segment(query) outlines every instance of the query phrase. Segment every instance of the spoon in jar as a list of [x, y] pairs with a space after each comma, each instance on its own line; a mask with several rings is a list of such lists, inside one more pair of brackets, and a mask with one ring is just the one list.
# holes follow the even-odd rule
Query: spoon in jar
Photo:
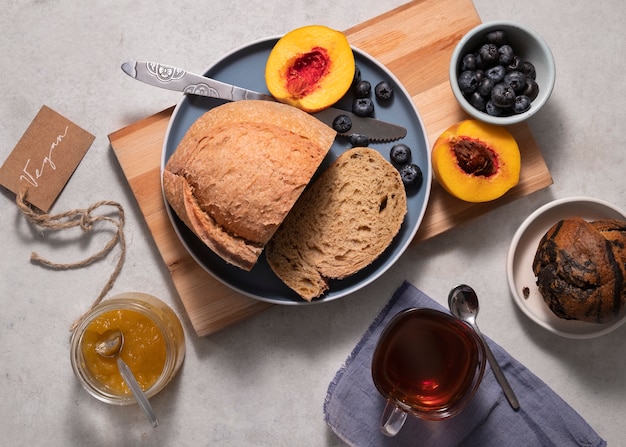
[[100, 341], [95, 345], [95, 351], [101, 356], [109, 358], [115, 358], [120, 373], [123, 379], [129, 387], [136, 400], [147, 416], [153, 427], [158, 426], [158, 421], [153, 409], [147, 397], [128, 366], [121, 358], [120, 355], [124, 342], [124, 337], [122, 332], [118, 330], [106, 331]]
[[456, 317], [470, 324], [482, 341], [485, 348], [487, 358], [494, 374], [512, 408], [517, 411], [520, 407], [518, 400], [514, 392], [499, 365], [494, 355], [479, 329], [476, 323], [476, 316], [478, 315], [479, 307], [478, 297], [473, 289], [467, 285], [461, 284], [452, 289], [448, 296], [448, 304], [452, 314]]

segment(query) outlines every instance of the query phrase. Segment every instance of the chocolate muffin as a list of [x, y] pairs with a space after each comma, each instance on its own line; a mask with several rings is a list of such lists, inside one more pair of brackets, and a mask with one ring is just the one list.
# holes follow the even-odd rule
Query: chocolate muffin
[[579, 218], [572, 218], [559, 221], [548, 230], [539, 243], [533, 262], [533, 271], [537, 279], [537, 285], [544, 300], [554, 314], [563, 319], [584, 321], [594, 323], [606, 323], [612, 321], [622, 310], [626, 303], [626, 222], [612, 219], [589, 222]]

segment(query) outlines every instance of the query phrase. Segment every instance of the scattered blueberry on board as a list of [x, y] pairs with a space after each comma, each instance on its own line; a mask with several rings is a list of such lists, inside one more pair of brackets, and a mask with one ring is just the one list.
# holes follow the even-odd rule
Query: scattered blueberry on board
[[352, 127], [352, 121], [350, 117], [346, 115], [342, 114], [337, 116], [333, 121], [332, 126], [335, 131], [341, 134], [345, 134], [345, 133], [349, 132]]
[[360, 79], [354, 86], [354, 94], [355, 98], [369, 98], [371, 94], [371, 84], [369, 81]]
[[417, 165], [413, 163], [409, 163], [401, 167], [399, 171], [403, 182], [407, 186], [412, 186], [419, 187], [423, 180], [423, 174], [421, 170]]
[[372, 98], [364, 97], [362, 98], [355, 98], [353, 102], [352, 111], [355, 115], [363, 117], [372, 117], [374, 114], [374, 104], [371, 99]]
[[366, 135], [354, 133], [350, 135], [349, 140], [352, 146], [355, 147], [368, 147], [370, 142], [368, 136]]
[[530, 109], [532, 101], [538, 96], [539, 87], [536, 81], [536, 71], [534, 65], [529, 61], [521, 58], [509, 42], [505, 30], [495, 30], [486, 34], [482, 42], [472, 51], [462, 56], [457, 81], [459, 87], [470, 104], [475, 108], [492, 116], [509, 116], [525, 112]]
[[393, 96], [394, 91], [393, 86], [389, 83], [385, 81], [380, 81], [375, 87], [375, 94], [376, 98], [380, 101], [390, 101]]
[[407, 145], [402, 143], [397, 144], [393, 145], [390, 151], [390, 158], [393, 164], [397, 165], [397, 166], [406, 164], [410, 162], [412, 157], [411, 150]]

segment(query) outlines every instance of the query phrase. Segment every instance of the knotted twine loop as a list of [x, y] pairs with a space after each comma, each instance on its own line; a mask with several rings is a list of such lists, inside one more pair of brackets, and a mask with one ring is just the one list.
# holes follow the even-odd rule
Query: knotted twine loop
[[[83, 232], [91, 232], [96, 222], [102, 221], [110, 223], [117, 229], [114, 234], [101, 250], [80, 261], [68, 263], [56, 263], [40, 256], [36, 252], [31, 252], [31, 261], [41, 264], [50, 268], [62, 270], [83, 268], [105, 257], [119, 242], [121, 249], [120, 255], [114, 270], [99, 295], [85, 314], [72, 324], [70, 331], [74, 331], [87, 312], [100, 303], [112, 287], [121, 271], [126, 255], [126, 243], [123, 229], [125, 220], [125, 216], [123, 208], [120, 204], [114, 201], [99, 201], [84, 209], [76, 209], [57, 214], [49, 214], [36, 211], [26, 202], [27, 189], [23, 189], [16, 197], [16, 202], [18, 207], [29, 222], [39, 227], [54, 230], [62, 230], [74, 227], [80, 227]], [[115, 207], [119, 218], [115, 219], [106, 215], [92, 215], [96, 209], [107, 206]]]

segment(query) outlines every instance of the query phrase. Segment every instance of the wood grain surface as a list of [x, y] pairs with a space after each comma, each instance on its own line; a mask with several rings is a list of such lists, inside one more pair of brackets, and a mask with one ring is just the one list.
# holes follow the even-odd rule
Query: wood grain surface
[[[455, 45], [466, 32], [481, 22], [471, 0], [421, 0], [408, 3], [345, 31], [350, 43], [371, 55], [388, 68], [402, 83], [415, 103], [423, 120], [431, 144], [449, 125], [468, 118], [453, 98], [448, 79], [448, 64]], [[160, 164], [162, 144], [173, 108], [169, 108], [110, 134], [109, 141], [133, 192], [161, 255], [171, 274], [174, 284], [197, 336], [206, 336], [263, 310], [272, 305], [237, 293], [217, 280], [196, 263], [183, 246], [170, 223], [164, 204], [160, 184]], [[517, 140], [522, 154], [522, 169], [519, 184], [502, 198], [496, 201], [482, 204], [471, 204], [448, 196], [434, 180], [427, 210], [413, 244], [440, 234], [459, 224], [481, 215], [497, 207], [539, 190], [552, 184], [552, 178], [534, 138], [527, 124], [523, 123], [508, 128]]]

